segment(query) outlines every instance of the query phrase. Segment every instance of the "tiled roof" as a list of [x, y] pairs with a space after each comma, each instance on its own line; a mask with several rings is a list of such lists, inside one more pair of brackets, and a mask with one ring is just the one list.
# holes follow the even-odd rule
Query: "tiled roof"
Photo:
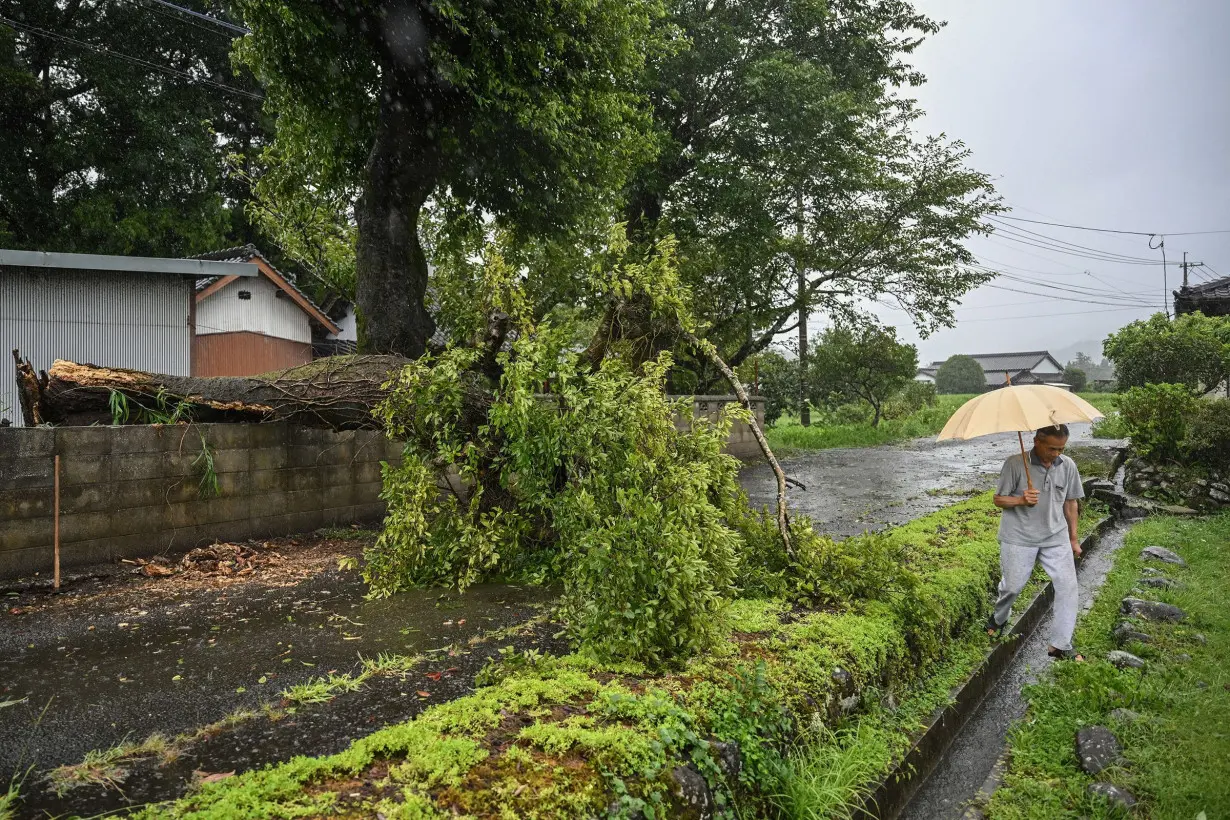
[[1230, 298], [1230, 275], [1201, 284], [1181, 289], [1177, 294], [1182, 298]]
[[[1017, 372], [1033, 368], [1050, 355], [1048, 351], [1041, 351], [985, 354], [975, 354], [970, 356], [986, 371], [1010, 371]], [[933, 362], [932, 367], [938, 368], [943, 362]]]
[[[195, 256], [190, 258], [205, 260], [231, 262], [249, 262], [256, 258], [260, 259], [281, 278], [283, 282], [319, 313], [334, 321], [325, 314], [323, 310], [288, 277], [276, 269], [268, 259], [252, 244], [222, 249]], [[207, 277], [196, 280], [195, 287], [197, 292], [201, 292], [216, 281], [220, 277]]]

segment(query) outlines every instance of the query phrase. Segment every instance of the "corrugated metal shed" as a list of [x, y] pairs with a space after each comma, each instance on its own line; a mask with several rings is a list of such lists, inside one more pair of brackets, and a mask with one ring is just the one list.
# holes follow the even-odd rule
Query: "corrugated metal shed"
[[48, 369], [56, 358], [180, 375], [190, 375], [192, 282], [195, 277], [223, 274], [254, 276], [255, 266], [191, 260], [48, 253], [0, 250], [0, 346], [6, 354], [0, 358], [0, 416], [21, 424], [11, 350], [18, 349], [38, 369]]

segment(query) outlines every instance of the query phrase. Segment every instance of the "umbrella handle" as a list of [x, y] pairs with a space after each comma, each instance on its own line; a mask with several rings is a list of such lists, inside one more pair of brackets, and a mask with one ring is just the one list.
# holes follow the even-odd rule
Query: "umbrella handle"
[[1023, 465], [1026, 473], [1028, 489], [1033, 490], [1034, 488], [1029, 469], [1028, 460], [1023, 443], [1023, 438], [1021, 432], [1018, 430], [1018, 439], [1020, 444], [1023, 461]]

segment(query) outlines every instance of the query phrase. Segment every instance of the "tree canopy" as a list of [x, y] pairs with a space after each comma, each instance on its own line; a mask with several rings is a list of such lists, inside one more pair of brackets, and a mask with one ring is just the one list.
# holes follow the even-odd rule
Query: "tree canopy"
[[869, 321], [857, 325], [837, 324], [825, 330], [815, 341], [809, 368], [812, 375], [813, 389], [824, 395], [835, 395], [841, 399], [865, 401], [874, 411], [873, 426], [878, 426], [886, 400], [912, 380], [917, 373], [918, 361], [916, 347], [898, 342], [895, 328], [879, 326]]
[[651, 29], [659, 9], [653, 0], [536, 0], [519, 4], [357, 0], [238, 0], [235, 4], [252, 30], [237, 52], [267, 87], [269, 111], [277, 116], [277, 139], [265, 157], [270, 169], [258, 185], [264, 198], [292, 197], [301, 191], [330, 203], [357, 199], [356, 291], [364, 347], [370, 350], [420, 356], [435, 326], [426, 304], [428, 268], [419, 233], [422, 209], [431, 200], [477, 219], [491, 214], [511, 230], [541, 235], [568, 228], [582, 213], [603, 205], [648, 148], [644, 100], [634, 87], [647, 55], [658, 49]]
[[900, 0], [756, 0], [744, 3], [701, 3], [671, 0], [668, 17], [687, 38], [688, 48], [663, 54], [651, 64], [647, 84], [659, 149], [655, 160], [642, 168], [627, 191], [626, 214], [631, 232], [678, 235], [683, 274], [697, 296], [697, 315], [710, 324], [707, 335], [735, 365], [798, 325], [801, 359], [806, 359], [806, 315], [813, 310], [848, 316], [861, 299], [886, 299], [903, 309], [924, 332], [952, 321], [951, 304], [988, 276], [968, 266], [974, 261], [961, 242], [970, 234], [985, 229], [981, 218], [1000, 207], [988, 178], [966, 167], [968, 152], [960, 143], [917, 135], [915, 102], [892, 91], [923, 81], [905, 59], [939, 25]]
[[1135, 321], [1108, 336], [1104, 344], [1106, 355], [1114, 362], [1120, 386], [1124, 389], [1159, 383], [1180, 384], [1195, 392], [1211, 389], [1224, 381], [1230, 373], [1230, 319], [1204, 316], [1200, 313], [1185, 314], [1172, 320], [1160, 312], [1147, 320]]
[[1088, 384], [1088, 379], [1086, 371], [1078, 367], [1071, 365], [1067, 365], [1064, 369], [1062, 378], [1064, 382], [1072, 387], [1073, 391], [1079, 392], [1084, 390]]
[[937, 392], [941, 394], [958, 394], [981, 393], [986, 389], [986, 380], [982, 367], [970, 356], [958, 354], [950, 357], [938, 368], [935, 379]]
[[[253, 238], [241, 205], [247, 191], [223, 174], [223, 153], [230, 150], [249, 151], [262, 140], [259, 90], [248, 72], [235, 73], [230, 61], [232, 31], [153, 4], [91, 0], [0, 0], [0, 246], [28, 249], [172, 256], [201, 252]], [[186, 8], [223, 16], [213, 0], [185, 0]]]

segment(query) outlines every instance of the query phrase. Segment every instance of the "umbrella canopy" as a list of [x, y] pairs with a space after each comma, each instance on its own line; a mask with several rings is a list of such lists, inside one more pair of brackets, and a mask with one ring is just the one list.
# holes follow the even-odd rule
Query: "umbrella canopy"
[[1051, 425], [1092, 421], [1103, 418], [1103, 414], [1078, 396], [1061, 388], [1044, 385], [1024, 385], [1020, 386], [1007, 386], [979, 395], [962, 405], [949, 420], [938, 437], [938, 441], [953, 439], [962, 440], [1003, 432], [1018, 432], [1034, 430]]

